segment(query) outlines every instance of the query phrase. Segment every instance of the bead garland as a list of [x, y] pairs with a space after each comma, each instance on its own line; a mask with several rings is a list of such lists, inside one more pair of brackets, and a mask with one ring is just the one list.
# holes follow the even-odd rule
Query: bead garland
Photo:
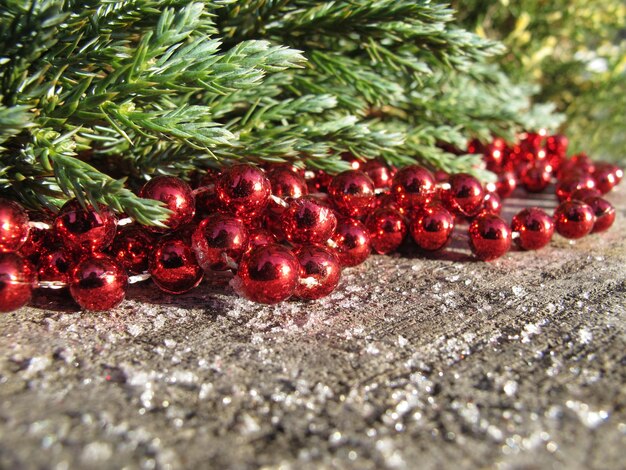
[[[74, 200], [67, 202], [55, 217], [46, 213], [27, 213], [17, 202], [0, 199], [0, 312], [11, 312], [29, 303], [34, 288], [67, 288], [75, 301], [85, 310], [100, 311], [114, 308], [124, 299], [128, 284], [150, 278], [164, 293], [181, 294], [195, 288], [204, 278], [215, 284], [229, 284], [240, 295], [258, 303], [274, 304], [293, 297], [309, 301], [328, 295], [338, 286], [342, 268], [359, 265], [373, 252], [383, 254], [394, 252], [410, 237], [418, 248], [426, 252], [442, 250], [450, 241], [456, 223], [468, 221], [468, 243], [476, 259], [489, 262], [504, 255], [514, 242], [520, 250], [536, 250], [548, 245], [555, 231], [565, 238], [576, 239], [608, 229], [615, 220], [615, 208], [601, 196], [612, 190], [623, 178], [623, 171], [611, 163], [593, 162], [585, 153], [566, 158], [567, 138], [561, 135], [547, 136], [543, 133], [526, 133], [516, 145], [508, 145], [499, 138], [484, 146], [474, 140], [467, 146], [470, 153], [482, 153], [486, 168], [499, 176], [496, 184], [484, 186], [472, 175], [433, 172], [414, 164], [397, 170], [380, 161], [352, 162], [352, 169], [332, 177], [322, 171], [305, 172], [287, 164], [272, 164], [263, 169], [249, 164], [236, 164], [222, 171], [208, 170], [195, 190], [179, 178], [162, 176], [149, 180], [138, 195], [162, 201], [171, 213], [162, 226], [142, 226], [118, 217], [106, 207], [85, 206]], [[536, 206], [521, 210], [508, 225], [500, 216], [503, 201], [520, 185], [529, 193], [542, 192], [553, 182], [559, 204], [552, 216]]]

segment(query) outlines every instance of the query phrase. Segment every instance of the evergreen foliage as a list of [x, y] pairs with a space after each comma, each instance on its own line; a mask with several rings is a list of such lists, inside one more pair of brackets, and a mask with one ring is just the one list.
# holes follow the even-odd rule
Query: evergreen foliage
[[454, 20], [453, 10], [433, 0], [341, 0], [321, 2], [302, 0], [208, 0], [192, 3], [182, 0], [5, 0], [0, 9], [0, 190], [16, 195], [30, 206], [57, 207], [70, 197], [106, 204], [145, 223], [157, 223], [166, 213], [158, 203], [138, 198], [128, 188], [136, 188], [155, 174], [187, 175], [200, 168], [243, 160], [255, 162], [286, 161], [334, 172], [347, 167], [340, 154], [350, 152], [362, 159], [380, 157], [396, 165], [418, 162], [450, 171], [469, 171], [488, 177], [479, 167], [477, 156], [453, 154], [443, 150], [451, 145], [463, 150], [469, 136], [512, 135], [521, 129], [558, 125], [559, 118], [549, 106], [530, 106], [530, 97], [538, 89], [514, 84], [490, 58], [505, 51], [501, 44], [462, 29]]

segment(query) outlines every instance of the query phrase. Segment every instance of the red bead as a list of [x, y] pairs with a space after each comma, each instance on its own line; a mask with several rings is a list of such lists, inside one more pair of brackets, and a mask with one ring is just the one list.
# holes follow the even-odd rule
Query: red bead
[[387, 207], [388, 208], [380, 208], [374, 211], [367, 219], [365, 224], [370, 234], [371, 246], [373, 250], [380, 254], [385, 254], [393, 252], [402, 244], [407, 232], [407, 225], [405, 220], [401, 213], [395, 209]]
[[337, 224], [337, 220], [335, 215], [331, 209], [321, 204], [317, 199], [308, 196], [299, 199], [293, 200], [281, 216], [282, 220], [282, 227], [285, 235], [288, 240], [294, 243], [322, 243], [329, 239], [332, 235]]
[[285, 168], [271, 169], [267, 174], [267, 176], [271, 184], [271, 190], [273, 195], [283, 199], [296, 199], [308, 194], [308, 188], [304, 177], [298, 173]]
[[38, 277], [40, 282], [69, 283], [69, 275], [72, 263], [72, 257], [69, 255], [61, 248], [57, 248], [45, 253], [40, 259], [38, 267]]
[[434, 251], [443, 248], [449, 241], [454, 228], [454, 218], [452, 214], [441, 205], [436, 204], [427, 206], [418, 212], [411, 224], [411, 234], [416, 244], [422, 249], [429, 251]]
[[309, 193], [326, 192], [330, 183], [332, 180], [332, 176], [322, 170], [318, 170], [310, 179], [307, 179], [307, 184]]
[[249, 251], [258, 247], [263, 246], [269, 245], [277, 243], [276, 237], [269, 231], [264, 229], [254, 229], [249, 235], [248, 245], [246, 251]]
[[568, 140], [566, 136], [558, 134], [547, 137], [546, 146], [547, 150], [553, 153], [561, 156], [565, 156], [567, 151], [568, 144]]
[[619, 168], [612, 164], [600, 163], [594, 168], [593, 177], [596, 184], [596, 187], [603, 195], [609, 192], [618, 184], [619, 180], [618, 174], [620, 170]]
[[589, 156], [584, 153], [582, 153], [573, 156], [570, 161], [574, 166], [584, 171], [589, 174], [593, 173], [595, 166], [593, 162]]
[[578, 200], [584, 202], [587, 198], [594, 197], [600, 197], [602, 193], [595, 188], [582, 188], [578, 189], [571, 193], [569, 200]]
[[227, 270], [240, 260], [248, 245], [249, 236], [248, 231], [243, 221], [239, 218], [223, 214], [215, 214], [203, 220], [194, 231], [192, 237], [192, 247], [199, 265], [206, 271], [214, 270], [219, 271]]
[[328, 295], [335, 289], [339, 282], [341, 274], [341, 266], [337, 256], [328, 249], [318, 245], [303, 245], [295, 249], [294, 253], [301, 267], [299, 283], [296, 289], [295, 295], [301, 299], [312, 300], [321, 298]]
[[371, 252], [371, 245], [369, 232], [363, 223], [355, 219], [343, 218], [338, 221], [337, 227], [328, 245], [335, 249], [340, 262], [343, 267], [349, 267], [358, 265], [364, 262], [369, 256]]
[[517, 184], [517, 180], [515, 174], [512, 172], [505, 172], [497, 176], [498, 180], [496, 184], [496, 191], [500, 197], [504, 199], [508, 197], [513, 193], [516, 188]]
[[246, 253], [242, 259], [236, 276], [232, 282], [233, 287], [239, 294], [252, 301], [267, 304], [274, 304], [286, 300], [294, 294], [299, 283], [300, 265], [297, 259], [290, 250], [280, 245], [266, 245]]
[[90, 204], [84, 209], [77, 200], [70, 200], [61, 209], [55, 220], [55, 233], [58, 240], [71, 252], [93, 252], [102, 250], [109, 246], [115, 237], [117, 223], [117, 219], [113, 212], [102, 204], [97, 212]]
[[182, 294], [196, 287], [201, 281], [203, 277], [203, 270], [198, 264], [191, 248], [186, 240], [181, 235], [174, 235], [162, 239], [158, 241], [150, 258], [149, 265], [149, 272], [154, 283], [163, 291], [172, 294]]
[[392, 178], [392, 170], [384, 162], [377, 160], [369, 160], [362, 165], [362, 171], [369, 176], [374, 184], [374, 188], [387, 188], [391, 186]]
[[184, 181], [178, 178], [170, 176], [159, 176], [150, 180], [144, 185], [139, 194], [140, 197], [160, 201], [172, 212], [164, 223], [167, 227], [147, 226], [148, 230], [161, 233], [169, 230], [174, 231], [191, 222], [195, 213], [195, 199], [191, 187]]
[[38, 264], [40, 258], [48, 248], [57, 244], [53, 229], [54, 223], [54, 219], [45, 213], [41, 212], [31, 212], [28, 218], [32, 221], [46, 224], [51, 228], [39, 228], [31, 225], [27, 239], [18, 252], [34, 266]]
[[450, 186], [442, 195], [448, 209], [459, 215], [472, 216], [476, 215], [482, 207], [484, 196], [484, 190], [482, 184], [474, 177], [468, 174], [462, 173], [451, 175], [449, 182]]
[[514, 240], [519, 247], [524, 250], [537, 250], [547, 245], [550, 241], [554, 232], [554, 225], [552, 217], [542, 210], [538, 208], [529, 208], [521, 211], [513, 217], [512, 226], [512, 231], [517, 232], [518, 236]]
[[493, 214], [497, 215], [501, 213], [502, 209], [502, 203], [500, 198], [497, 193], [490, 192], [486, 194], [483, 200], [483, 206], [482, 211]]
[[436, 192], [435, 178], [429, 170], [417, 165], [410, 165], [399, 170], [394, 177], [391, 190], [398, 204], [403, 207], [415, 207], [426, 204], [435, 196]]
[[479, 214], [472, 222], [469, 227], [470, 247], [477, 258], [484, 261], [490, 261], [498, 258], [505, 254], [509, 249], [511, 244], [511, 231], [508, 225], [503, 219], [496, 215], [490, 214]]
[[569, 239], [576, 239], [581, 238], [588, 234], [592, 231], [595, 221], [595, 216], [592, 208], [588, 205], [580, 201], [565, 201], [560, 204], [555, 211], [554, 217], [555, 227], [556, 231], [562, 236]]
[[18, 309], [27, 304], [30, 300], [33, 287], [36, 281], [35, 273], [30, 263], [18, 254], [9, 252], [5, 253], [0, 253], [0, 312], [10, 312]]
[[217, 180], [216, 190], [218, 198], [227, 211], [241, 217], [252, 218], [258, 216], [266, 206], [271, 194], [271, 185], [269, 180], [263, 171], [258, 167], [248, 164], [237, 164], [223, 171], [222, 176]]
[[557, 183], [556, 190], [556, 196], [560, 202], [568, 200], [575, 191], [584, 188], [591, 189], [595, 189], [595, 182], [591, 176], [587, 175], [583, 176], [578, 176], [561, 180]]
[[537, 161], [532, 163], [526, 168], [521, 177], [521, 181], [526, 191], [533, 193], [538, 193], [543, 191], [549, 184], [551, 180], [551, 173], [552, 169], [549, 165], [542, 161]]
[[147, 271], [150, 252], [153, 246], [153, 239], [145, 231], [134, 225], [127, 225], [120, 228], [108, 252], [131, 274], [139, 274]]
[[28, 215], [21, 205], [14, 201], [0, 198], [0, 252], [13, 252], [19, 250], [27, 240], [29, 232], [29, 220]]
[[328, 190], [329, 196], [333, 203], [341, 214], [352, 217], [361, 217], [367, 214], [371, 209], [375, 202], [374, 184], [368, 175], [358, 170], [349, 170], [335, 176], [331, 181]]
[[616, 215], [615, 209], [611, 203], [600, 197], [592, 197], [585, 199], [585, 203], [590, 206], [595, 216], [595, 222], [593, 226], [592, 233], [602, 232], [608, 230], [614, 222]]
[[100, 311], [112, 309], [121, 303], [125, 297], [128, 284], [128, 277], [125, 271], [115, 260], [108, 256], [100, 253], [86, 255], [70, 272], [69, 277], [71, 297], [85, 310]]

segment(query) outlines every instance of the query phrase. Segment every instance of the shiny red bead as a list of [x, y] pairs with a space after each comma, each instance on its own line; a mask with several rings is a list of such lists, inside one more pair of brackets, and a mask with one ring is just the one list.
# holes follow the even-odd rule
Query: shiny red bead
[[170, 176], [157, 176], [146, 183], [140, 191], [139, 196], [143, 198], [161, 201], [171, 212], [164, 224], [168, 227], [146, 226], [150, 231], [162, 233], [169, 230], [174, 231], [191, 222], [195, 213], [195, 198], [191, 188], [186, 182], [178, 178]]
[[199, 265], [206, 271], [222, 271], [235, 267], [248, 247], [249, 232], [244, 223], [240, 218], [223, 214], [215, 214], [203, 220], [194, 231], [192, 237], [192, 247]]
[[252, 301], [267, 304], [274, 304], [286, 300], [294, 294], [299, 283], [300, 275], [300, 264], [294, 254], [284, 246], [278, 245], [266, 245], [246, 253], [242, 259], [236, 276], [231, 283], [239, 294]]
[[343, 218], [338, 221], [333, 237], [332, 235], [330, 246], [335, 249], [341, 265], [345, 267], [355, 266], [364, 262], [369, 256], [371, 252], [371, 247], [369, 231], [364, 224], [355, 219]]
[[593, 209], [588, 205], [580, 201], [565, 201], [560, 204], [555, 211], [554, 216], [555, 228], [558, 233], [562, 236], [569, 239], [578, 239], [583, 237], [592, 231], [595, 221], [595, 215]]
[[115, 237], [117, 222], [117, 218], [112, 211], [102, 204], [97, 212], [90, 204], [84, 209], [77, 200], [70, 200], [61, 209], [55, 220], [54, 227], [56, 236], [69, 252], [93, 252], [102, 250], [109, 246]]
[[296, 288], [295, 295], [301, 299], [310, 300], [318, 299], [328, 295], [335, 289], [339, 282], [341, 274], [341, 266], [337, 256], [330, 249], [317, 245], [303, 245], [298, 247], [294, 250], [294, 254], [298, 260], [301, 268], [299, 282]]
[[549, 136], [546, 140], [546, 147], [549, 152], [562, 156], [566, 155], [568, 144], [568, 139], [565, 135], [556, 134], [555, 135]]
[[475, 256], [479, 259], [485, 261], [490, 261], [498, 258], [504, 255], [510, 248], [512, 238], [511, 234], [511, 230], [508, 225], [503, 219], [496, 215], [490, 214], [479, 214], [471, 223], [469, 229], [469, 235], [470, 247]]
[[31, 226], [26, 241], [19, 250], [19, 254], [28, 260], [34, 266], [38, 265], [39, 260], [48, 248], [57, 244], [54, 232], [54, 219], [46, 213], [40, 212], [30, 212], [29, 219], [33, 222], [37, 222], [45, 224], [50, 228]]
[[329, 197], [339, 212], [346, 216], [353, 217], [361, 217], [367, 214], [375, 204], [374, 184], [368, 175], [358, 170], [349, 170], [335, 176], [331, 181], [328, 190]]
[[575, 191], [583, 188], [591, 189], [595, 189], [595, 180], [589, 175], [582, 176], [577, 176], [561, 180], [557, 183], [556, 190], [556, 196], [560, 202], [568, 200]]
[[398, 205], [405, 207], [415, 207], [426, 204], [436, 195], [436, 184], [435, 179], [432, 173], [423, 167], [416, 165], [410, 165], [399, 170], [396, 174], [393, 179], [391, 191]]
[[0, 198], [0, 252], [11, 252], [18, 251], [24, 244], [28, 238], [29, 230], [29, 218], [27, 213], [19, 203], [6, 199]]
[[550, 183], [552, 176], [552, 167], [543, 161], [537, 161], [530, 164], [524, 171], [521, 177], [521, 182], [527, 192], [538, 193], [543, 191]]
[[149, 272], [154, 283], [163, 291], [172, 294], [181, 294], [187, 292], [197, 286], [201, 282], [204, 272], [197, 262], [193, 252], [187, 241], [181, 235], [174, 235], [162, 239], [158, 241], [151, 255], [149, 262]]
[[569, 200], [578, 200], [584, 202], [587, 198], [596, 197], [600, 197], [601, 195], [600, 191], [595, 188], [582, 188], [578, 189], [571, 193]]
[[298, 173], [283, 167], [269, 170], [267, 176], [270, 182], [272, 194], [283, 199], [296, 199], [308, 194], [308, 189], [307, 184], [303, 176]]
[[493, 214], [498, 215], [502, 212], [502, 203], [500, 198], [497, 193], [491, 192], [486, 194], [483, 200], [483, 204], [482, 211]]
[[324, 171], [319, 169], [317, 172], [313, 173], [311, 177], [306, 179], [309, 192], [310, 193], [326, 192], [331, 181], [333, 177]]
[[238, 164], [224, 170], [217, 182], [216, 187], [217, 196], [225, 209], [237, 216], [248, 218], [253, 218], [261, 214], [268, 202], [271, 194], [271, 184], [265, 173], [258, 167], [248, 164]]
[[102, 311], [112, 309], [121, 303], [125, 297], [128, 284], [128, 276], [122, 266], [109, 256], [99, 253], [87, 255], [72, 268], [69, 275], [70, 295], [84, 309], [94, 311]]
[[496, 191], [499, 196], [503, 199], [509, 197], [513, 193], [517, 186], [517, 179], [514, 173], [509, 171], [510, 172], [504, 172], [498, 175], [498, 180], [496, 184]]
[[400, 212], [394, 208], [384, 207], [375, 210], [367, 219], [365, 224], [370, 234], [371, 246], [373, 250], [380, 254], [387, 254], [393, 252], [398, 249], [404, 240], [408, 230], [406, 221]]
[[70, 270], [73, 263], [73, 257], [59, 247], [50, 251], [47, 251], [40, 259], [38, 266], [38, 278], [40, 282], [69, 283], [69, 278]]
[[431, 251], [438, 250], [446, 246], [449, 241], [454, 228], [454, 217], [447, 209], [440, 205], [435, 204], [427, 206], [419, 211], [413, 220], [410, 227], [411, 235], [417, 246], [424, 250]]
[[248, 244], [246, 251], [249, 251], [261, 246], [271, 245], [277, 243], [277, 239], [269, 230], [261, 229], [255, 229], [249, 233]]
[[466, 216], [473, 216], [477, 214], [482, 207], [484, 196], [484, 190], [482, 184], [476, 178], [471, 175], [463, 173], [451, 175], [449, 182], [450, 188], [443, 192], [443, 199], [448, 209], [454, 213]]
[[377, 160], [369, 160], [361, 166], [362, 171], [369, 176], [374, 184], [374, 187], [378, 189], [387, 188], [391, 186], [393, 175], [393, 171], [388, 165], [381, 161]]
[[108, 251], [130, 274], [139, 274], [147, 271], [150, 252], [153, 247], [154, 239], [140, 228], [134, 225], [126, 225], [119, 229], [111, 246]]
[[596, 165], [593, 173], [593, 177], [597, 188], [603, 195], [609, 192], [620, 182], [619, 174], [621, 170], [615, 165], [605, 163], [601, 163]]
[[316, 198], [307, 196], [299, 199], [293, 200], [285, 211], [281, 214], [283, 232], [288, 240], [294, 243], [322, 243], [329, 239], [332, 235], [337, 224], [337, 219], [332, 209], [320, 203]]
[[550, 241], [554, 232], [554, 225], [552, 217], [542, 210], [538, 208], [527, 208], [515, 215], [512, 221], [512, 231], [517, 233], [518, 236], [514, 239], [517, 245], [524, 250], [537, 250], [547, 245]]
[[592, 233], [602, 232], [608, 230], [613, 224], [616, 216], [616, 212], [614, 206], [606, 200], [600, 197], [592, 197], [585, 199], [585, 203], [590, 206], [595, 216], [595, 222], [592, 229]]
[[10, 312], [18, 309], [27, 304], [31, 298], [33, 286], [36, 281], [35, 273], [30, 263], [18, 254], [10, 252], [0, 253], [0, 312]]

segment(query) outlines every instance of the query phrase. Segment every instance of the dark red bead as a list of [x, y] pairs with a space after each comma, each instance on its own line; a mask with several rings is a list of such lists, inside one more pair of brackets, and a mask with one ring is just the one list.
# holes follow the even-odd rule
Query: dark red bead
[[582, 188], [578, 189], [571, 193], [569, 200], [578, 200], [584, 202], [587, 198], [594, 197], [600, 197], [602, 193], [595, 188]]
[[298, 173], [285, 168], [278, 168], [268, 171], [267, 176], [271, 184], [272, 194], [283, 199], [296, 199], [308, 194], [308, 188], [304, 177]]
[[369, 160], [361, 166], [362, 171], [369, 176], [374, 184], [374, 187], [378, 189], [387, 188], [391, 186], [392, 178], [392, 171], [388, 165], [380, 160]]
[[294, 243], [322, 243], [329, 239], [332, 235], [337, 224], [337, 220], [335, 215], [331, 209], [321, 204], [316, 198], [307, 196], [299, 199], [293, 200], [281, 216], [283, 232], [288, 240]]
[[139, 196], [143, 198], [161, 201], [171, 212], [164, 224], [168, 227], [166, 228], [155, 226], [146, 226], [151, 231], [162, 233], [168, 230], [174, 231], [191, 222], [195, 213], [195, 198], [191, 188], [187, 183], [179, 178], [168, 176], [157, 176], [146, 183], [140, 191]]
[[570, 162], [576, 167], [584, 171], [589, 174], [593, 174], [595, 166], [592, 160], [589, 156], [584, 153], [580, 153], [571, 157]]
[[187, 241], [179, 235], [173, 235], [161, 239], [157, 243], [151, 255], [149, 263], [149, 272], [154, 283], [163, 291], [172, 294], [181, 294], [187, 292], [197, 286], [201, 281], [203, 277], [203, 269], [198, 265], [193, 252]]
[[63, 250], [60, 247], [46, 252], [40, 259], [38, 267], [38, 277], [40, 282], [65, 283], [69, 283], [69, 276], [72, 264], [74, 259]]
[[547, 245], [550, 241], [554, 232], [554, 225], [552, 217], [542, 210], [538, 208], [527, 208], [515, 215], [512, 222], [512, 231], [517, 233], [517, 237], [513, 239], [519, 247], [524, 250], [537, 250]]
[[584, 200], [585, 203], [590, 206], [595, 216], [595, 222], [593, 226], [592, 233], [602, 232], [608, 230], [613, 224], [616, 216], [616, 212], [614, 206], [606, 200], [600, 197], [590, 197]]
[[91, 205], [83, 208], [77, 200], [70, 200], [62, 207], [56, 218], [54, 226], [57, 239], [71, 252], [93, 252], [102, 250], [109, 246], [115, 237], [117, 223], [117, 219], [113, 212], [102, 204], [97, 212]]
[[353, 217], [361, 217], [367, 214], [375, 204], [374, 182], [364, 173], [358, 170], [349, 170], [335, 176], [331, 181], [328, 190], [329, 197], [339, 212], [346, 216]]
[[19, 203], [4, 198], [0, 198], [0, 252], [14, 252], [19, 250], [27, 240], [29, 232], [29, 218], [27, 213]]
[[591, 232], [595, 222], [595, 217], [593, 209], [588, 205], [580, 201], [565, 201], [560, 204], [555, 211], [554, 217], [555, 227], [556, 231], [562, 236], [569, 239], [578, 239], [583, 237]]
[[485, 147], [483, 154], [484, 159], [487, 169], [491, 171], [498, 172], [502, 167], [505, 162], [505, 149], [506, 145], [502, 139], [498, 139]]
[[416, 244], [423, 250], [432, 251], [438, 250], [446, 246], [449, 241], [454, 228], [454, 217], [447, 209], [440, 205], [434, 204], [419, 210], [410, 227], [411, 231], [411, 235]]
[[493, 214], [497, 215], [501, 213], [502, 209], [502, 203], [500, 198], [497, 193], [493, 192], [488, 192], [485, 196], [483, 200], [483, 204], [482, 211]]
[[398, 205], [405, 207], [417, 207], [426, 204], [433, 199], [436, 193], [436, 184], [435, 179], [431, 172], [421, 166], [415, 165], [410, 165], [399, 170], [394, 177], [391, 190]]
[[517, 184], [517, 178], [513, 172], [505, 172], [498, 175], [498, 180], [496, 184], [496, 191], [499, 196], [503, 199], [509, 197], [513, 193], [516, 188]]
[[236, 276], [231, 283], [239, 294], [252, 301], [267, 304], [274, 304], [286, 300], [294, 294], [298, 285], [300, 276], [300, 265], [294, 254], [284, 246], [278, 245], [268, 245], [259, 247], [246, 253], [242, 259]]
[[371, 248], [379, 254], [387, 254], [395, 251], [402, 243], [408, 230], [406, 221], [400, 212], [393, 208], [388, 207], [376, 209], [367, 219], [365, 224], [370, 234]]
[[248, 218], [259, 216], [267, 204], [271, 194], [271, 183], [263, 171], [258, 167], [248, 164], [238, 164], [224, 170], [217, 183], [216, 190], [218, 198], [222, 204], [228, 211], [237, 216]]
[[568, 200], [575, 191], [584, 188], [591, 189], [595, 189], [595, 181], [589, 174], [584, 176], [581, 176], [564, 179], [558, 182], [556, 188], [556, 196], [560, 202]]
[[199, 265], [206, 271], [216, 270], [220, 271], [232, 268], [241, 258], [248, 247], [249, 233], [243, 221], [239, 218], [223, 214], [215, 214], [203, 220], [194, 231], [192, 237], [192, 247]]
[[257, 228], [253, 230], [249, 233], [248, 246], [246, 250], [249, 251], [258, 247], [263, 246], [269, 245], [277, 243], [277, 239], [269, 230]]
[[0, 312], [10, 312], [18, 309], [25, 305], [30, 301], [33, 287], [36, 281], [35, 272], [30, 263], [18, 254], [11, 252], [0, 253]]
[[342, 266], [347, 267], [359, 265], [365, 261], [369, 256], [371, 252], [370, 236], [368, 231], [364, 224], [355, 219], [343, 218], [338, 221], [333, 237], [332, 235], [330, 246], [335, 249], [338, 257]]
[[620, 169], [613, 164], [600, 163], [594, 168], [593, 177], [596, 184], [596, 188], [603, 194], [610, 192], [619, 182], [619, 178], [618, 176]]
[[337, 256], [330, 249], [317, 245], [304, 245], [296, 248], [293, 252], [301, 266], [299, 283], [296, 289], [295, 295], [301, 299], [310, 300], [318, 299], [328, 295], [335, 289], [339, 282], [341, 274], [341, 266]]
[[[43, 212], [30, 212], [29, 217], [30, 221], [45, 224], [40, 226], [31, 226], [29, 232], [27, 241], [20, 247], [19, 254], [26, 258], [33, 266], [37, 265], [41, 257], [49, 247], [54, 246], [58, 244], [55, 237], [54, 228], [54, 218]], [[50, 228], [43, 228], [47, 225]]]
[[450, 188], [444, 191], [442, 196], [447, 208], [458, 215], [473, 216], [477, 214], [482, 207], [484, 196], [484, 190], [482, 184], [476, 178], [471, 175], [463, 173], [451, 175], [449, 182]]
[[312, 177], [307, 179], [307, 184], [309, 192], [310, 193], [326, 192], [333, 177], [324, 171], [323, 170], [319, 170], [314, 173]]
[[542, 192], [549, 184], [551, 180], [551, 176], [552, 168], [543, 161], [537, 161], [530, 164], [525, 170], [521, 176], [521, 182], [527, 192], [536, 193]]
[[133, 224], [124, 226], [119, 229], [111, 246], [108, 251], [130, 274], [139, 274], [147, 271], [150, 252], [152, 250], [154, 241], [152, 237], [139, 227]]
[[503, 219], [496, 215], [490, 214], [480, 214], [470, 223], [469, 232], [470, 248], [477, 258], [484, 261], [490, 261], [498, 258], [502, 256], [509, 250], [511, 243], [511, 231], [508, 225]]
[[565, 156], [567, 151], [568, 144], [568, 140], [566, 136], [558, 134], [550, 136], [546, 139], [546, 146], [547, 150], [553, 153], [561, 156]]
[[108, 256], [100, 253], [96, 253], [87, 255], [78, 262], [70, 272], [69, 277], [71, 297], [85, 310], [100, 311], [112, 309], [121, 303], [125, 297], [128, 284], [128, 277], [126, 272], [115, 260]]

